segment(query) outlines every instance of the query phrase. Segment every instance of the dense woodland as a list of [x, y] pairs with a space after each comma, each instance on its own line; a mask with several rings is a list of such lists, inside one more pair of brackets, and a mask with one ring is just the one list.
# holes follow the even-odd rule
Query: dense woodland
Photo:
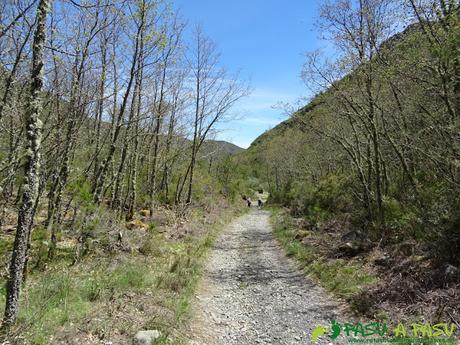
[[[380, 277], [395, 278], [372, 298], [383, 300], [391, 294], [390, 301], [394, 304], [396, 299], [404, 299], [408, 304], [417, 302], [419, 295], [438, 287], [459, 281], [460, 247], [460, 119], [460, 13], [457, 1], [362, 1], [329, 1], [322, 6], [318, 19], [318, 25], [329, 46], [337, 52], [338, 59], [330, 60], [319, 51], [308, 53], [301, 77], [315, 94], [309, 104], [291, 114], [290, 118], [255, 140], [242, 160], [257, 168], [254, 175], [266, 184], [272, 201], [289, 207], [292, 216], [306, 219], [305, 229], [319, 229], [326, 233], [338, 226], [343, 234], [352, 230], [361, 240], [374, 242], [371, 247], [382, 248], [399, 260], [386, 263], [396, 269], [393, 276], [389, 267]], [[422, 270], [420, 263], [406, 262], [411, 271], [396, 268], [409, 254], [417, 254], [419, 259], [430, 257]], [[362, 249], [351, 242], [348, 254], [353, 256]], [[404, 246], [409, 249], [401, 260], [397, 254]], [[411, 297], [398, 297], [403, 287]], [[458, 291], [446, 299], [458, 301]], [[445, 301], [438, 304], [440, 310]]]
[[[0, 2], [0, 224], [5, 228], [17, 222], [14, 246], [6, 245], [6, 255], [12, 254], [6, 291], [6, 307], [4, 325], [14, 324], [18, 315], [21, 284], [26, 280], [29, 259], [38, 260], [29, 253], [32, 230], [38, 226], [46, 231], [45, 261], [52, 262], [65, 224], [79, 237], [82, 230], [76, 225], [107, 209], [117, 218], [131, 221], [139, 210], [150, 210], [150, 215], [161, 206], [167, 205], [180, 215], [193, 203], [208, 202], [216, 195], [233, 197], [236, 189], [218, 180], [221, 158], [233, 148], [211, 140], [215, 134], [215, 125], [229, 117], [232, 106], [249, 92], [248, 86], [221, 66], [218, 49], [200, 27], [188, 28], [169, 2], [144, 0], [134, 1], [85, 1], [16, 0]], [[43, 215], [37, 225], [37, 213]]]

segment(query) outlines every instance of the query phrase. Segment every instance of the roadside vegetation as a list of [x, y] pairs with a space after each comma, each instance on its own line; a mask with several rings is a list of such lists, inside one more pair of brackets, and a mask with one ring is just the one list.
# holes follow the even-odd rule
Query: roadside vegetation
[[330, 255], [332, 247], [331, 246], [336, 240], [334, 234], [323, 231], [309, 231], [302, 228], [285, 210], [278, 208], [271, 208], [272, 215], [271, 220], [274, 227], [274, 233], [284, 248], [287, 254], [298, 260], [305, 272], [317, 280], [324, 287], [329, 291], [341, 298], [352, 302], [355, 299], [359, 299], [367, 288], [371, 285], [377, 282], [376, 272], [373, 272], [370, 267], [366, 267], [366, 263], [362, 260], [348, 260], [344, 258], [336, 258]]
[[[188, 319], [190, 302], [208, 252], [219, 232], [229, 220], [245, 209], [220, 201], [204, 212], [191, 208], [183, 218], [177, 219], [172, 211], [159, 208], [154, 217], [137, 215], [134, 222], [127, 224], [112, 221], [110, 211], [99, 211], [97, 217], [78, 229], [89, 237], [84, 243], [80, 243], [71, 229], [64, 230], [55, 258], [50, 262], [46, 256], [46, 231], [39, 229], [35, 230], [31, 243], [31, 267], [22, 296], [22, 306], [16, 327], [10, 329], [9, 338], [12, 344], [65, 344], [70, 343], [98, 344], [107, 339], [119, 343], [131, 343], [134, 334], [141, 329], [155, 329], [161, 332], [163, 340], [179, 344], [186, 340], [181, 331]], [[5, 291], [1, 290], [3, 302]], [[3, 238], [2, 243], [6, 243], [7, 239]]]
[[309, 104], [291, 113], [289, 119], [260, 136], [240, 158], [242, 163], [253, 168], [252, 174], [270, 193], [269, 203], [283, 207], [283, 212], [276, 212], [274, 219], [277, 235], [289, 254], [300, 260], [308, 273], [319, 280], [326, 288], [349, 300], [354, 310], [372, 317], [421, 318], [430, 321], [458, 322], [460, 299], [460, 234], [459, 230], [460, 200], [459, 138], [460, 89], [458, 49], [460, 45], [459, 8], [457, 1], [327, 1], [320, 9], [318, 25], [339, 59], [330, 62], [318, 51], [308, 54], [302, 74], [303, 81], [316, 93]]
[[277, 235], [289, 254], [299, 260], [307, 273], [332, 292], [348, 301], [356, 312], [377, 318], [422, 318], [432, 321], [458, 322], [460, 299], [460, 8], [456, 0], [336, 0], [324, 1], [317, 22], [337, 60], [329, 61], [319, 51], [308, 54], [301, 76], [315, 95], [309, 104], [291, 113], [290, 118], [258, 138], [247, 151], [225, 142], [214, 141], [219, 123], [232, 119], [232, 108], [251, 91], [246, 82], [222, 66], [219, 51], [200, 26], [189, 29], [167, 0], [89, 0], [85, 1], [7, 0], [0, 3], [0, 298], [4, 312], [0, 336], [13, 345], [129, 343], [138, 330], [161, 331], [160, 341], [181, 343], [190, 300], [208, 250], [222, 225], [241, 211], [241, 196], [270, 195], [268, 202], [283, 208], [272, 216]]

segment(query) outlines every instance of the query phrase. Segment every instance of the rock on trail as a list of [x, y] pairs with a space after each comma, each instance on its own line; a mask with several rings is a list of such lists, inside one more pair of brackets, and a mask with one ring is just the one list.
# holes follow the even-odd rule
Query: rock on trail
[[[324, 290], [308, 279], [292, 260], [287, 258], [272, 234], [268, 211], [252, 209], [250, 213], [239, 218], [229, 225], [217, 243], [211, 255], [193, 305], [194, 316], [190, 326], [190, 345], [257, 344], [303, 344], [312, 343], [310, 339], [313, 329], [318, 325], [330, 326], [332, 319], [345, 319], [340, 317], [339, 304], [330, 297]], [[316, 344], [328, 344], [332, 342], [326, 335], [319, 338]], [[333, 341], [334, 344], [346, 342], [340, 338]]]

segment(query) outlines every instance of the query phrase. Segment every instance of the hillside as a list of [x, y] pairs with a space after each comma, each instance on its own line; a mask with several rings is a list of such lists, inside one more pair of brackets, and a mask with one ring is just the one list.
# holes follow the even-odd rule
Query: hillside
[[310, 103], [296, 111], [289, 119], [285, 120], [278, 124], [274, 127], [266, 131], [255, 139], [250, 145], [249, 150], [255, 150], [257, 146], [262, 146], [266, 143], [272, 139], [276, 137], [282, 137], [286, 135], [286, 131], [297, 128], [301, 127], [304, 122], [307, 113], [313, 110], [313, 108], [321, 102], [321, 98], [319, 96], [314, 98]]
[[[459, 32], [445, 31], [442, 25], [449, 25], [445, 23], [410, 24], [406, 29], [382, 41], [378, 48], [368, 47], [372, 57], [348, 66], [339, 74], [336, 67], [359, 58], [359, 51], [335, 65], [322, 64], [312, 58], [305, 66], [303, 74], [305, 82], [325, 85], [311, 101], [288, 119], [255, 139], [244, 155], [243, 161], [252, 167], [252, 177], [270, 191], [270, 203], [287, 207], [288, 211], [278, 213], [275, 219], [279, 239], [290, 254], [298, 258], [307, 271], [327, 288], [348, 301], [356, 312], [379, 318], [410, 318], [418, 310], [423, 310], [425, 321], [459, 319], [460, 281], [459, 183], [460, 179], [458, 135], [459, 83], [454, 51], [458, 48]], [[353, 42], [340, 41], [353, 51]], [[341, 76], [332, 82], [328, 77]]]
[[202, 152], [203, 157], [211, 156], [218, 159], [224, 157], [228, 155], [233, 155], [244, 151], [244, 149], [232, 143], [226, 141], [216, 140], [208, 140], [203, 143]]

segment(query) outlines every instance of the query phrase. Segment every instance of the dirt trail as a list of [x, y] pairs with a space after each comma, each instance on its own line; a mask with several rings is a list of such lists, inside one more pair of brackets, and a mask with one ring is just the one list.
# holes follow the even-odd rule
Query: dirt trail
[[[217, 243], [206, 267], [203, 279], [194, 302], [194, 318], [191, 323], [190, 338], [190, 345], [261, 344], [304, 344], [311, 343], [310, 338], [312, 330], [318, 325], [330, 326], [330, 319], [341, 319], [338, 304], [321, 288], [307, 278], [291, 259], [287, 258], [272, 234], [267, 211], [252, 209], [250, 213], [239, 218], [229, 225]], [[317, 344], [327, 344], [332, 341], [326, 336], [318, 339]], [[341, 340], [335, 340], [333, 344], [339, 344]]]

